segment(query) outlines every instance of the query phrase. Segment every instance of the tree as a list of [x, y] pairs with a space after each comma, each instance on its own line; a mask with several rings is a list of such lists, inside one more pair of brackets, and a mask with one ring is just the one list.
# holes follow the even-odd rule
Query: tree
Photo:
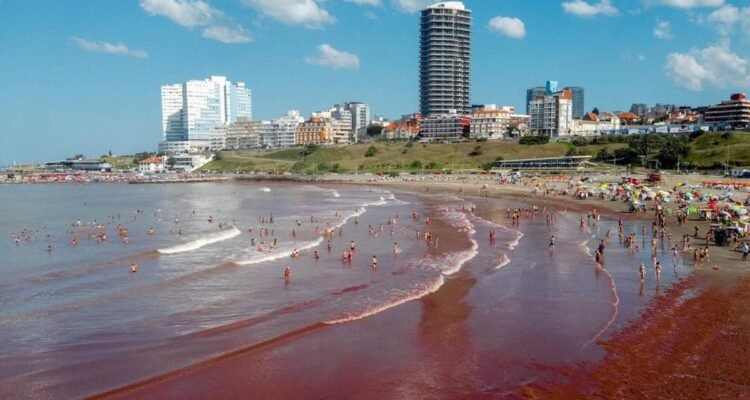
[[371, 125], [367, 127], [366, 134], [371, 137], [381, 135], [383, 130], [383, 127], [378, 125]]
[[365, 157], [371, 157], [375, 156], [378, 152], [378, 149], [374, 146], [370, 145], [372, 146], [369, 146], [365, 154]]
[[599, 151], [596, 156], [596, 159], [600, 161], [611, 161], [613, 157], [612, 153], [610, 153], [607, 147], [602, 147]]
[[483, 154], [483, 150], [482, 150], [481, 146], [478, 145], [474, 147], [474, 148], [470, 153], [469, 151], [468, 156], [473, 157], [478, 156]]
[[176, 163], [176, 159], [173, 157], [169, 157], [167, 160], [167, 164], [170, 169], [174, 168], [174, 167]]
[[600, 114], [600, 112], [598, 108], [596, 107], [595, 106], [591, 112], [592, 113], [598, 115]]
[[619, 148], [614, 151], [614, 158], [617, 159], [617, 162], [622, 165], [629, 164], [637, 164], [639, 161], [639, 156], [638, 152], [631, 148]]

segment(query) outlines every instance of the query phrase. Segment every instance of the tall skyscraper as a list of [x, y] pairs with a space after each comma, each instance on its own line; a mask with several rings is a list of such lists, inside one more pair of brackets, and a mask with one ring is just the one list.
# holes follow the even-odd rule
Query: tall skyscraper
[[472, 19], [471, 12], [460, 1], [448, 1], [434, 4], [421, 11], [420, 40], [420, 111], [423, 117], [438, 114], [446, 114], [451, 110], [455, 110], [460, 114], [470, 113], [470, 77], [471, 55], [471, 29]]
[[[215, 128], [225, 126], [236, 121], [240, 118], [251, 119], [252, 115], [251, 92], [242, 82], [233, 83], [220, 76], [213, 76], [208, 79], [202, 80], [193, 80], [178, 84], [161, 86], [163, 124], [163, 139], [165, 143], [161, 148], [188, 148], [192, 150], [208, 149], [211, 136]], [[183, 143], [179, 146], [175, 146], [178, 142]]]
[[567, 87], [563, 90], [568, 90], [572, 92], [573, 100], [573, 118], [578, 119], [583, 118], [585, 112], [585, 95], [583, 87]]
[[529, 102], [535, 100], [539, 97], [544, 97], [546, 94], [546, 87], [535, 87], [533, 88], [527, 89], [526, 98], [526, 115], [530, 114]]

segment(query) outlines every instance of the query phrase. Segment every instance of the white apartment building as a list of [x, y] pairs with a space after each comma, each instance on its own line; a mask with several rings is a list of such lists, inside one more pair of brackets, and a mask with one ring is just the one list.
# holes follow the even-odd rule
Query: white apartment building
[[[162, 130], [164, 142], [186, 142], [190, 151], [202, 151], [210, 148], [211, 136], [214, 128], [218, 126], [225, 126], [241, 118], [252, 119], [251, 91], [241, 82], [234, 83], [221, 76], [212, 76], [208, 79], [202, 80], [191, 80], [180, 84], [166, 85], [161, 87], [162, 107]], [[169, 149], [177, 147], [176, 145], [163, 143], [160, 147], [164, 149]]]
[[227, 129], [226, 140], [226, 150], [247, 150], [261, 147], [261, 136], [271, 127], [271, 121], [266, 121], [262, 120], [256, 121], [242, 119], [229, 125]]
[[427, 141], [455, 141], [460, 140], [463, 136], [465, 128], [470, 125], [471, 117], [458, 114], [454, 110], [450, 114], [432, 115], [422, 120], [420, 128], [420, 135], [422, 140]]
[[304, 120], [299, 111], [295, 110], [291, 110], [285, 115], [272, 121], [269, 128], [261, 137], [261, 145], [267, 147], [290, 147], [295, 145], [295, 139], [297, 128]]
[[515, 107], [505, 106], [499, 109], [493, 104], [487, 105], [480, 109], [475, 110], [472, 115], [470, 133], [470, 138], [481, 139], [487, 139], [496, 140], [506, 138], [509, 134], [511, 123], [511, 117], [515, 115]]
[[530, 130], [536, 134], [546, 135], [551, 137], [568, 136], [572, 135], [573, 125], [572, 113], [573, 111], [573, 105], [572, 92], [568, 90], [563, 90], [548, 95], [536, 97], [529, 102], [530, 126]]

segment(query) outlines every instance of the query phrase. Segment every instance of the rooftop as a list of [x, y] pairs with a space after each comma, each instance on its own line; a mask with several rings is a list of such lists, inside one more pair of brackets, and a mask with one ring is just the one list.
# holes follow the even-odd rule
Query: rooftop
[[427, 7], [426, 9], [442, 8], [460, 10], [466, 10], [465, 6], [462, 2], [458, 1], [446, 1], [448, 2], [444, 2], [436, 3]]

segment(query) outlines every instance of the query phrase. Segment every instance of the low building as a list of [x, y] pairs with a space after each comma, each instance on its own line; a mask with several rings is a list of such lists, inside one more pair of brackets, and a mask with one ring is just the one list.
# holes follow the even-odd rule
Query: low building
[[159, 152], [168, 155], [186, 154], [191, 152], [192, 148], [189, 141], [163, 141], [159, 143]]
[[459, 114], [454, 111], [448, 114], [432, 115], [426, 118], [422, 119], [419, 133], [420, 140], [432, 142], [439, 141], [457, 141], [462, 139], [464, 135], [468, 136], [470, 128], [471, 117]]
[[583, 119], [577, 119], [572, 122], [571, 135], [585, 137], [606, 135], [620, 133], [621, 121], [617, 115], [610, 113], [600, 113], [602, 114], [586, 113]]
[[213, 160], [213, 155], [191, 154], [182, 154], [170, 157], [167, 161], [171, 166], [169, 167], [173, 170], [185, 172], [192, 172], [200, 168]]
[[729, 101], [723, 101], [717, 105], [709, 106], [705, 114], [704, 119], [706, 123], [723, 126], [727, 129], [745, 128], [750, 127], [750, 101], [747, 100], [745, 94], [741, 93], [732, 94]]
[[139, 173], [157, 173], [164, 172], [166, 164], [165, 161], [165, 157], [160, 156], [156, 156], [147, 158], [139, 162]]
[[393, 123], [388, 125], [383, 128], [382, 135], [385, 139], [391, 140], [398, 139], [412, 139], [419, 134], [419, 129], [415, 126], [410, 126], [406, 124]]
[[334, 143], [333, 135], [334, 129], [331, 119], [328, 118], [314, 117], [309, 120], [299, 124], [296, 131], [295, 144], [300, 145], [316, 144], [321, 145], [329, 145]]
[[84, 171], [111, 172], [114, 167], [110, 164], [102, 161], [102, 160], [97, 159], [95, 160], [68, 160], [45, 163], [45, 169], [50, 170], [61, 170]]
[[510, 133], [510, 128], [511, 116], [515, 114], [515, 109], [512, 107], [506, 107], [498, 108], [493, 105], [490, 105], [479, 108], [475, 108], [471, 118], [470, 137], [476, 139], [484, 139], [495, 140], [504, 139], [508, 137]]
[[261, 137], [266, 129], [270, 127], [271, 121], [253, 121], [242, 119], [228, 126], [226, 136], [226, 149], [231, 150], [249, 150], [261, 147]]

